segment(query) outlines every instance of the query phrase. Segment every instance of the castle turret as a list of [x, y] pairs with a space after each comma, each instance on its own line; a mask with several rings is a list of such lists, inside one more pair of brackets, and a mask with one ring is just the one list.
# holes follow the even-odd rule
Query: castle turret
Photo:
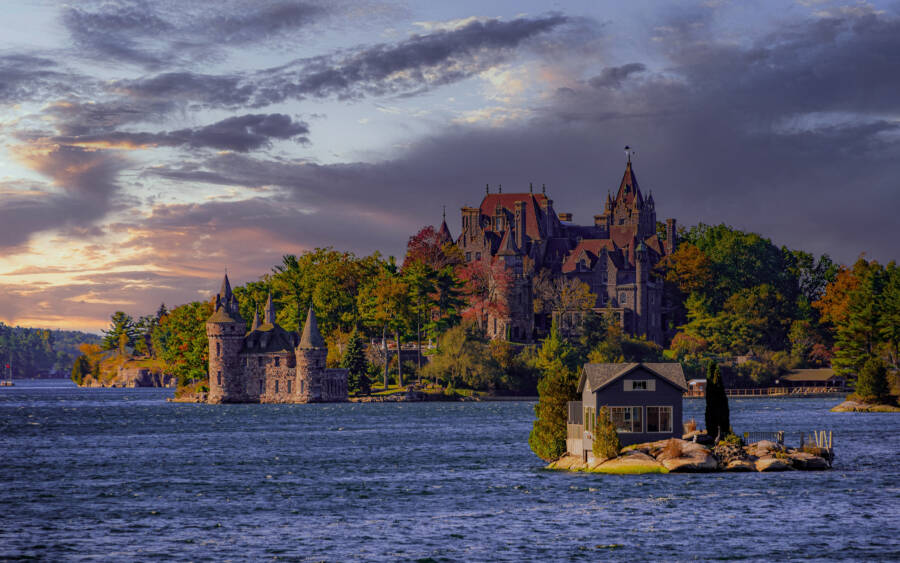
[[275, 309], [271, 292], [268, 295], [267, 302], [265, 310], [265, 323], [268, 324], [275, 325], [276, 323], [275, 318], [276, 320]]
[[322, 383], [325, 373], [328, 348], [324, 339], [319, 331], [315, 314], [310, 306], [299, 343], [295, 349], [297, 388], [301, 397], [308, 402], [313, 402], [323, 400], [323, 394]]
[[666, 253], [669, 255], [673, 254], [677, 249], [677, 240], [676, 221], [673, 217], [666, 220], [666, 243], [665, 241]]
[[239, 312], [239, 304], [232, 291], [229, 280], [226, 273], [220, 290], [215, 299], [215, 309], [206, 324], [209, 347], [209, 403], [235, 402], [240, 400], [243, 392], [240, 379], [240, 368], [239, 355], [247, 327]]

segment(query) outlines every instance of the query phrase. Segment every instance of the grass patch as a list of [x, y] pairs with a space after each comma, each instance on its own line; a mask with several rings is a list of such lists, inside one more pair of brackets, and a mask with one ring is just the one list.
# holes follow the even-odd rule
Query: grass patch
[[663, 466], [633, 465], [619, 465], [607, 467], [601, 465], [592, 469], [585, 469], [586, 472], [619, 475], [663, 474], [666, 474], [670, 472]]

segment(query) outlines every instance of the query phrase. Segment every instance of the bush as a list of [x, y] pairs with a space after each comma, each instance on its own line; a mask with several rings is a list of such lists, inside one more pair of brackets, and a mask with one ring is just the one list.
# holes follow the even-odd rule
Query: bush
[[617, 432], [611, 418], [609, 410], [605, 407], [601, 407], [597, 415], [593, 438], [592, 451], [595, 458], [610, 459], [617, 457], [621, 447]]
[[723, 444], [731, 445], [739, 447], [743, 447], [744, 444], [742, 438], [732, 432], [725, 436], [719, 443]]
[[889, 393], [889, 388], [887, 378], [887, 372], [885, 364], [880, 358], [874, 357], [870, 357], [864, 364], [862, 368], [859, 372], [855, 392], [863, 401], [870, 402], [883, 402], [887, 400]]

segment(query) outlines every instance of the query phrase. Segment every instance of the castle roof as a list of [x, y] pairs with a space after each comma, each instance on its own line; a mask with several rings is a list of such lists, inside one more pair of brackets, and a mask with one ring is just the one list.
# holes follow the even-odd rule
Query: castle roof
[[549, 201], [545, 194], [519, 193], [492, 193], [486, 195], [481, 203], [480, 210], [481, 215], [493, 216], [497, 207], [501, 207], [513, 215], [515, 211], [515, 203], [519, 201], [525, 202], [525, 234], [530, 238], [536, 240], [544, 238], [539, 220], [542, 212], [542, 206], [547, 206]]
[[615, 201], [616, 206], [622, 204], [630, 207], [636, 199], [642, 205], [643, 200], [637, 180], [632, 168], [631, 162], [629, 158]]
[[296, 333], [292, 333], [287, 331], [275, 323], [263, 323], [246, 335], [244, 339], [242, 352], [258, 353], [293, 351], [294, 343], [296, 339]]
[[439, 239], [442, 244], [453, 242], [453, 239], [445, 220], [443, 219], [437, 234]]
[[312, 306], [310, 306], [305, 324], [304, 325], [303, 331], [298, 348], [322, 348], [326, 346], [325, 342], [319, 331], [317, 324], [317, 320]]
[[238, 302], [232, 291], [228, 277], [226, 272], [219, 292], [216, 296], [214, 305], [215, 311], [207, 320], [208, 323], [244, 323], [240, 315]]
[[515, 245], [514, 237], [512, 235], [512, 229], [507, 229], [504, 233], [503, 237], [501, 241], [496, 255], [501, 256], [514, 256], [518, 254], [518, 250]]

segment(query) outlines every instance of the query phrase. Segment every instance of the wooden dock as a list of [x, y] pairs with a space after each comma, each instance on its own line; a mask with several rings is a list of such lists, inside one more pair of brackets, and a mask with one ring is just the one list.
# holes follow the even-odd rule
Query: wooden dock
[[[847, 393], [847, 389], [834, 387], [767, 387], [765, 388], [726, 388], [726, 395], [729, 397], [748, 398], [768, 398], [783, 397], [800, 398], [826, 396], [839, 396]], [[684, 394], [684, 398], [701, 398], [705, 396], [703, 392], [693, 390]]]

